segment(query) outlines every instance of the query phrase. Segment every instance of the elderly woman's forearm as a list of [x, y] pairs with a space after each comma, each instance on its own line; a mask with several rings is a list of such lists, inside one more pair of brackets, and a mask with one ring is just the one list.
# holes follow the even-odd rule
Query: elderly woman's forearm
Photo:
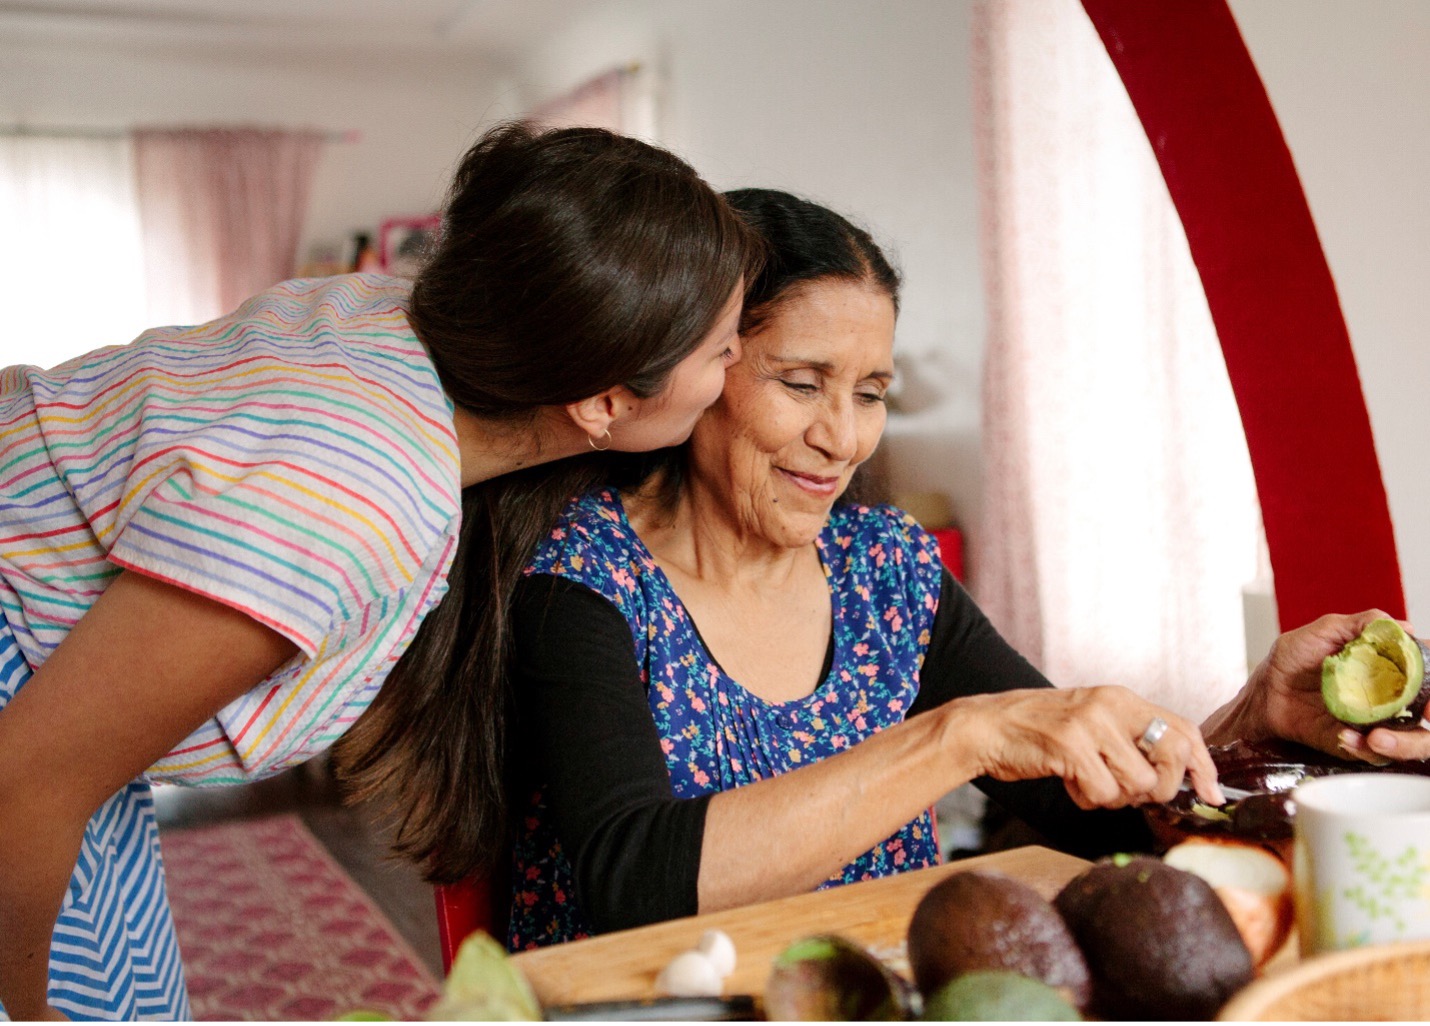
[[890, 836], [949, 791], [975, 778], [981, 772], [966, 739], [971, 721], [939, 711], [907, 721], [875, 735], [850, 750], [801, 769], [714, 796], [707, 812], [698, 885], [700, 913], [708, 912], [811, 890], [862, 853]]

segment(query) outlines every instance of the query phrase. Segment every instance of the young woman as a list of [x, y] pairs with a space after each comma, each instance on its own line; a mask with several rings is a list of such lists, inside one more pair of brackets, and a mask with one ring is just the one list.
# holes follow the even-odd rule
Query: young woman
[[148, 781], [224, 784], [275, 772], [322, 751], [363, 715], [344, 762], [358, 790], [388, 794], [407, 812], [399, 845], [438, 878], [458, 876], [490, 854], [489, 822], [462, 821], [435, 797], [445, 788], [500, 795], [500, 666], [509, 593], [540, 532], [591, 473], [578, 457], [595, 449], [642, 450], [683, 441], [738, 355], [739, 300], [760, 248], [726, 203], [675, 156], [632, 140], [585, 128], [538, 135], [517, 124], [490, 132], [467, 153], [452, 185], [439, 248], [413, 285], [372, 275], [286, 282], [206, 326], [150, 331], [128, 346], [100, 350], [52, 369], [10, 368], [0, 376], [0, 913], [0, 1003], [13, 1018], [190, 1018], [167, 901]]

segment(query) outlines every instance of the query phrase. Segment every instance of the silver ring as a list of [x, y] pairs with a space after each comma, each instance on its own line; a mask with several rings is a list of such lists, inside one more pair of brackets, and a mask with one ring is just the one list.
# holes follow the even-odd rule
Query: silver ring
[[1169, 728], [1168, 722], [1159, 716], [1153, 718], [1137, 740], [1135, 745], [1145, 754], [1149, 756], [1156, 745], [1166, 733]]

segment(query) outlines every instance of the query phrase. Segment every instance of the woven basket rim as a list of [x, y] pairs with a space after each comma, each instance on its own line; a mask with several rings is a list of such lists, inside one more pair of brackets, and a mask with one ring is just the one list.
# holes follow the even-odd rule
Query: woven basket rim
[[[1430, 939], [1373, 945], [1308, 957], [1295, 966], [1258, 980], [1239, 991], [1222, 1009], [1217, 1021], [1257, 1021], [1287, 995], [1301, 991], [1320, 980], [1362, 970], [1376, 964], [1430, 957]], [[1280, 1021], [1285, 1016], [1273, 1016]]]

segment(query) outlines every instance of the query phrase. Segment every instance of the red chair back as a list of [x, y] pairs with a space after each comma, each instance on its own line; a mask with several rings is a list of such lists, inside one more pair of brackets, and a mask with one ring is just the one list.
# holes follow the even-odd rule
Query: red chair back
[[509, 896], [505, 887], [494, 886], [493, 877], [485, 875], [475, 875], [455, 884], [435, 886], [435, 897], [438, 928], [444, 973], [449, 972], [456, 951], [468, 935], [479, 930], [487, 932], [501, 943], [505, 943]]

